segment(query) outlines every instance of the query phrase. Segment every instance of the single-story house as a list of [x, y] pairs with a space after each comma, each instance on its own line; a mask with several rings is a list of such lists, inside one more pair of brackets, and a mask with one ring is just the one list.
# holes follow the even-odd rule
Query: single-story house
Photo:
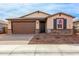
[[78, 20], [73, 22], [74, 28], [76, 33], [79, 33], [79, 21]]
[[7, 19], [9, 22], [8, 29], [8, 33], [17, 34], [25, 34], [40, 33], [45, 33], [60, 34], [71, 34], [69, 35], [73, 34], [73, 18], [75, 18], [75, 17], [65, 13], [61, 12], [51, 15], [47, 13], [40, 11], [36, 11], [34, 12], [29, 14], [16, 18], [11, 18]]
[[7, 23], [5, 21], [1, 20], [0, 21], [0, 34], [6, 33], [7, 31]]

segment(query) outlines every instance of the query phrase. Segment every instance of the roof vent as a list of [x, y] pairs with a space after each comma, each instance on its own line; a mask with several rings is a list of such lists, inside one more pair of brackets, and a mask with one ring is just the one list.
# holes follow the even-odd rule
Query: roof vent
[[61, 13], [59, 13], [59, 16], [61, 16]]

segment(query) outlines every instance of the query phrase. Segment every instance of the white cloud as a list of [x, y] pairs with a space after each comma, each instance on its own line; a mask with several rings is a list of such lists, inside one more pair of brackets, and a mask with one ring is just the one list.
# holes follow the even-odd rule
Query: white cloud
[[45, 3], [40, 4], [42, 3], [36, 4], [38, 3], [32, 4], [16, 4], [18, 3], [14, 4], [10, 4], [6, 3], [8, 4], [0, 4], [0, 17], [1, 19], [5, 19], [9, 17], [18, 17], [29, 13], [34, 11], [39, 10], [50, 13], [51, 14], [58, 12], [62, 12], [61, 11], [74, 15], [78, 17], [79, 13], [79, 7], [78, 9], [79, 4], [73, 4], [75, 3], [71, 4], [63, 4], [65, 3], [61, 4], [57, 4], [47, 3], [43, 4]]

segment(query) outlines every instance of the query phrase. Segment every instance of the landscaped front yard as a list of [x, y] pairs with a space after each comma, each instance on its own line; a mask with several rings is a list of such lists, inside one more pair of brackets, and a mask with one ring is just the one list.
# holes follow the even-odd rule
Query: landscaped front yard
[[79, 35], [56, 35], [44, 34], [39, 34], [37, 35], [33, 38], [32, 39], [29, 43], [30, 44], [79, 44]]

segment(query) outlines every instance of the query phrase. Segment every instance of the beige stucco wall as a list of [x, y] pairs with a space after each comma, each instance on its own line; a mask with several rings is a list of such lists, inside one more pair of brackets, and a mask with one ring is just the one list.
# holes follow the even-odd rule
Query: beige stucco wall
[[39, 29], [39, 20], [36, 20], [36, 29]]
[[33, 13], [33, 14], [26, 16], [22, 17], [25, 18], [40, 18], [47, 17], [49, 15], [42, 13]]
[[57, 13], [57, 15], [49, 17], [47, 20], [47, 29], [53, 29], [53, 19], [58, 18], [63, 18], [67, 19], [67, 29], [72, 29], [73, 27], [73, 18], [69, 16], [63, 14], [62, 13], [60, 17]]
[[8, 20], [8, 29], [11, 29], [11, 22], [12, 21]]

